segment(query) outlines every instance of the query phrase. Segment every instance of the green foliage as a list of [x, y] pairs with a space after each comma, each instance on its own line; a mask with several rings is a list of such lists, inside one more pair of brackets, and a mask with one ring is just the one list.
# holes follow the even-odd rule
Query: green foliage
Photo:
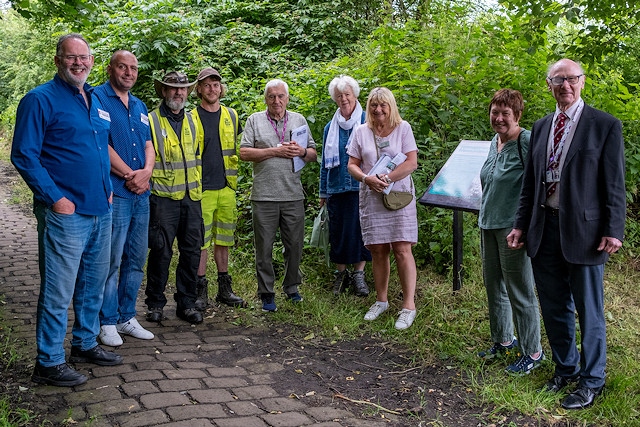
[[19, 17], [12, 9], [4, 11], [0, 10], [0, 76], [4, 76], [0, 80], [0, 126], [11, 126], [15, 120], [15, 109], [20, 98], [29, 90], [52, 77], [55, 71], [53, 60], [54, 50], [50, 46], [55, 44], [55, 37], [49, 33], [45, 34], [34, 32], [27, 22]]
[[[151, 81], [171, 68], [186, 71], [192, 78], [202, 66], [216, 66], [225, 78], [229, 91], [224, 102], [238, 110], [241, 122], [254, 112], [264, 108], [262, 89], [267, 80], [277, 76], [291, 83], [291, 109], [305, 114], [317, 143], [321, 142], [323, 128], [336, 109], [325, 88], [336, 74], [349, 73], [362, 84], [361, 103], [374, 86], [387, 86], [394, 92], [403, 118], [412, 125], [419, 148], [419, 169], [413, 174], [418, 196], [422, 194], [461, 139], [489, 139], [492, 135], [486, 112], [487, 104], [494, 91], [504, 86], [521, 90], [527, 103], [521, 124], [529, 129], [534, 121], [553, 110], [554, 101], [545, 88], [544, 77], [547, 63], [570, 51], [579, 23], [574, 7], [551, 2], [516, 0], [504, 4], [520, 11], [514, 14], [495, 13], [473, 3], [406, 1], [393, 2], [341, 0], [260, 1], [158, 0], [146, 3], [117, 0], [110, 2], [16, 2], [19, 12], [37, 18], [41, 32], [32, 32], [27, 24], [14, 18], [3, 34], [0, 68], [14, 78], [1, 83], [0, 93], [8, 94], [4, 116], [10, 116], [16, 101], [24, 92], [50, 76], [53, 66], [43, 55], [50, 51], [56, 35], [71, 27], [86, 34], [97, 56], [91, 82], [98, 83], [105, 79], [104, 68], [113, 49], [130, 49], [139, 57], [140, 75], [134, 92], [153, 108], [158, 101]], [[583, 96], [590, 103], [623, 119], [627, 150], [627, 197], [633, 210], [637, 204], [640, 168], [637, 85], [624, 80], [629, 67], [616, 73], [595, 62], [587, 67], [588, 80]], [[441, 272], [449, 271], [451, 259], [450, 215], [437, 209], [419, 209], [420, 242], [416, 248], [418, 261], [435, 264]], [[250, 206], [251, 164], [240, 165], [239, 229], [250, 234]], [[301, 176], [308, 201], [308, 216], [315, 215], [318, 190], [318, 166], [308, 165]], [[18, 38], [27, 38], [32, 51], [21, 52]], [[565, 11], [573, 21], [560, 21], [556, 12]], [[535, 16], [522, 12], [530, 4]], [[630, 225], [630, 238], [638, 235]], [[548, 37], [545, 28], [555, 29]]]
[[[152, 80], [170, 70], [183, 70], [193, 78], [204, 66], [215, 66], [229, 82], [244, 77], [267, 79], [300, 70], [312, 61], [328, 60], [341, 54], [354, 45], [378, 23], [376, 11], [381, 0], [356, 1], [352, 0], [299, 1], [287, 0], [247, 2], [243, 1], [183, 0], [157, 0], [150, 2], [135, 2], [127, 0], [115, 0], [110, 2], [76, 1], [65, 2], [53, 1], [15, 1], [14, 6], [19, 12], [41, 28], [52, 22], [63, 32], [71, 30], [81, 32], [90, 42], [96, 56], [96, 64], [90, 80], [95, 83], [105, 80], [104, 70], [112, 52], [117, 49], [127, 49], [135, 53], [139, 61], [139, 79], [134, 92], [151, 106], [158, 101], [153, 89]], [[45, 47], [42, 52], [52, 51]]]
[[638, 46], [634, 39], [637, 35], [640, 16], [640, 5], [636, 2], [621, 0], [613, 0], [605, 2], [598, 0], [573, 0], [569, 1], [547, 0], [499, 0], [510, 11], [525, 19], [527, 23], [527, 37], [539, 47], [542, 41], [537, 35], [549, 30], [555, 30], [555, 27], [570, 24], [578, 30], [572, 33], [569, 38], [551, 46], [551, 50], [565, 49], [569, 55], [589, 63], [598, 63], [604, 56], [621, 54], [626, 55], [630, 46]]

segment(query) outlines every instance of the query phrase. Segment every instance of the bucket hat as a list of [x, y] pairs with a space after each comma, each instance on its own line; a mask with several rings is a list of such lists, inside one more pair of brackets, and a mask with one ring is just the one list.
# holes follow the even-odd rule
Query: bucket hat
[[192, 91], [195, 86], [196, 82], [189, 82], [188, 76], [184, 73], [173, 71], [166, 73], [162, 80], [156, 79], [154, 81], [154, 87], [157, 95], [162, 98], [162, 87], [164, 86], [180, 88], [184, 87], [188, 88], [188, 94]]

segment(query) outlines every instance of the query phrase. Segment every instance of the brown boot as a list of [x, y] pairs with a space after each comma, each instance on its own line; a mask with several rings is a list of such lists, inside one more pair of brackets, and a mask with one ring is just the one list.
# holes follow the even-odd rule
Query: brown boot
[[218, 302], [233, 307], [246, 307], [246, 302], [240, 297], [234, 294], [232, 288], [232, 277], [228, 275], [222, 275], [218, 277], [218, 293], [215, 299]]

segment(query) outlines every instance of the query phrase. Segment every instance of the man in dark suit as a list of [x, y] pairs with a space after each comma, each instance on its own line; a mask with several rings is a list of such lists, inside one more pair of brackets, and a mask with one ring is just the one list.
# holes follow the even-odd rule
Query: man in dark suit
[[[578, 387], [562, 400], [562, 406], [567, 409], [580, 409], [591, 405], [602, 390], [605, 382], [606, 346], [603, 281], [604, 265], [610, 255], [622, 246], [625, 217], [624, 147], [620, 120], [610, 115], [586, 105], [579, 95], [586, 79], [581, 66], [574, 61], [563, 59], [550, 66], [546, 81], [557, 102], [556, 111], [535, 123], [532, 130], [529, 154], [525, 171], [519, 207], [513, 229], [507, 237], [509, 247], [518, 248], [526, 244], [532, 263], [544, 323], [556, 366], [554, 376], [543, 388], [549, 392], [559, 392], [571, 382], [578, 381]], [[581, 349], [579, 353], [576, 344], [575, 310], [578, 314], [581, 334]]]

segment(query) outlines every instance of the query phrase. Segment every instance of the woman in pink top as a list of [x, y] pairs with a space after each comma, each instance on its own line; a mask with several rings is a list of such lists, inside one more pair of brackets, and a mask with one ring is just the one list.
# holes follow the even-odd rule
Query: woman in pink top
[[[390, 252], [393, 250], [403, 294], [403, 304], [395, 325], [396, 329], [406, 329], [411, 326], [417, 313], [414, 300], [417, 276], [415, 262], [412, 252], [412, 245], [416, 243], [418, 238], [416, 204], [413, 183], [410, 175], [417, 167], [417, 146], [410, 125], [400, 117], [394, 96], [388, 88], [379, 87], [372, 90], [367, 99], [366, 114], [366, 123], [359, 126], [354, 132], [353, 140], [346, 152], [350, 155], [348, 166], [349, 173], [364, 184], [360, 186], [359, 203], [360, 220], [364, 243], [372, 255], [372, 264], [377, 300], [365, 315], [365, 320], [374, 320], [388, 308], [388, 285], [390, 273]], [[410, 192], [414, 195], [413, 200], [405, 207], [398, 210], [390, 210], [383, 206], [383, 192], [392, 182], [394, 191]], [[391, 159], [399, 153], [406, 154], [407, 159], [388, 174], [368, 175], [378, 158], [386, 153]]]

